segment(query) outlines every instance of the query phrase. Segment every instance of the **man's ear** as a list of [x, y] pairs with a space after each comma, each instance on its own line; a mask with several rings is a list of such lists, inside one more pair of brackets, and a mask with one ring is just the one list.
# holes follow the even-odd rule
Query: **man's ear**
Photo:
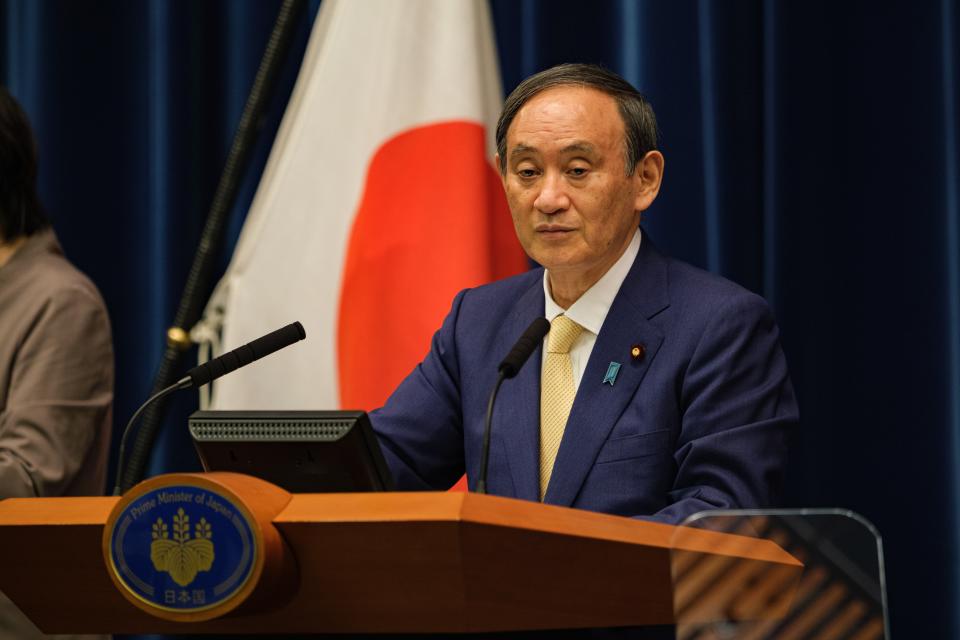
[[664, 156], [658, 150], [651, 150], [638, 162], [634, 176], [639, 184], [634, 208], [638, 211], [644, 211], [651, 205], [658, 195], [663, 176], [664, 166]]

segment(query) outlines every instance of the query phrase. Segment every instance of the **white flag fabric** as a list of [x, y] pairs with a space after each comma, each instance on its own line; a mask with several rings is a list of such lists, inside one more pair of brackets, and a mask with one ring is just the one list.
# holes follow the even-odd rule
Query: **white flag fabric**
[[498, 176], [492, 165], [494, 125], [502, 100], [489, 8], [484, 0], [325, 0], [316, 19], [300, 73], [230, 266], [208, 305], [205, 322], [222, 316], [222, 349], [230, 349], [297, 319], [304, 325], [308, 339], [217, 381], [211, 406], [218, 409], [371, 409], [378, 405], [424, 354], [456, 291], [526, 269], [526, 261], [514, 236]]

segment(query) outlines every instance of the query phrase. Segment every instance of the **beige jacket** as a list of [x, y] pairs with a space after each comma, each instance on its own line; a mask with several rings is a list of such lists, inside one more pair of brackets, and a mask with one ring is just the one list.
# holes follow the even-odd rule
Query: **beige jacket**
[[[104, 494], [112, 417], [114, 366], [110, 326], [106, 308], [95, 286], [66, 260], [52, 229], [34, 234], [0, 269], [0, 498]], [[0, 638], [28, 639], [45, 637], [0, 593]]]

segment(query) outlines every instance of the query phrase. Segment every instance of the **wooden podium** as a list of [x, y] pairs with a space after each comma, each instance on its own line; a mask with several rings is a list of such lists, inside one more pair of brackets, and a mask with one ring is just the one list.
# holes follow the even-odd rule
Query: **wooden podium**
[[[105, 526], [123, 497], [14, 499], [0, 500], [0, 587], [45, 633], [382, 633], [465, 632], [628, 626], [674, 623], [671, 565], [684, 556], [709, 556], [749, 565], [756, 571], [783, 573], [785, 584], [797, 585], [803, 565], [772, 542], [692, 528], [675, 537], [677, 527], [473, 493], [290, 494], [249, 476], [217, 473], [160, 476], [202, 482], [231, 490], [266, 531], [265, 563], [243, 604], [215, 619], [185, 622], [175, 614], [152, 615], [116, 586], [103, 555]], [[783, 615], [783, 607], [762, 605], [741, 615], [763, 618]], [[701, 608], [701, 618], [723, 619], [729, 612]]]

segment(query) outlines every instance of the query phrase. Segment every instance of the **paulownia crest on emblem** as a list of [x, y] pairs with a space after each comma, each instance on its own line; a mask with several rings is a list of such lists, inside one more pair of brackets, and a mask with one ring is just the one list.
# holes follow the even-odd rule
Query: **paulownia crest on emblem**
[[171, 540], [167, 523], [159, 516], [152, 526], [151, 560], [155, 569], [161, 572], [167, 572], [175, 583], [183, 587], [189, 585], [200, 571], [209, 571], [214, 560], [214, 545], [212, 541], [212, 527], [203, 516], [195, 525], [193, 537], [191, 537], [189, 517], [181, 506], [173, 517], [173, 536]]

